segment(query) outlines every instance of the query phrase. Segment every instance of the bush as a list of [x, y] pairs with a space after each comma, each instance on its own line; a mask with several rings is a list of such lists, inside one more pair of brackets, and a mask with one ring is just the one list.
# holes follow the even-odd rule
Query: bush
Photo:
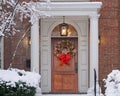
[[15, 83], [15, 87], [10, 85], [6, 85], [11, 82], [6, 82], [2, 81], [2, 83], [0, 85], [0, 96], [34, 96], [36, 92], [36, 88], [35, 87], [27, 86], [25, 82], [21, 82], [21, 81]]
[[107, 79], [104, 79], [106, 89], [105, 92], [105, 96], [120, 96], [120, 71], [118, 70], [113, 70], [109, 75], [108, 73]]
[[12, 69], [10, 70], [0, 70], [0, 96], [35, 96], [36, 90], [39, 86], [39, 81], [40, 83], [39, 78], [40, 80], [40, 75], [36, 73], [30, 72], [25, 72], [24, 70]]

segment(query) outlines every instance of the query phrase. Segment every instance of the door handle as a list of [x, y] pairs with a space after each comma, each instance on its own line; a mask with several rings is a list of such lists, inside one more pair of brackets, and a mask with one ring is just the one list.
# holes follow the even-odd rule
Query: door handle
[[76, 61], [75, 66], [75, 73], [78, 73], [78, 63]]

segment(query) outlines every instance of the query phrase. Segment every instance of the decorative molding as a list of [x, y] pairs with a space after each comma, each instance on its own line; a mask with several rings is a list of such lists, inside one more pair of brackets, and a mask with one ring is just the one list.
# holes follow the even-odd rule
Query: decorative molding
[[[98, 31], [98, 22], [97, 20], [99, 16], [99, 11], [102, 5], [102, 2], [51, 2], [49, 6], [47, 6], [51, 8], [49, 9], [45, 7], [43, 8], [39, 6], [36, 8], [39, 8], [39, 10], [45, 12], [51, 16], [67, 16], [65, 17], [70, 16], [87, 17], [87, 21], [89, 17], [91, 22], [92, 21], [90, 24], [91, 24], [90, 28], [90, 33], [91, 39], [92, 41], [90, 45], [92, 45], [92, 47], [90, 47], [91, 58], [90, 58], [92, 62], [90, 64], [90, 88], [93, 84], [93, 78], [92, 71], [94, 66], [98, 69], [98, 50], [96, 50], [94, 51], [95, 48], [98, 48], [98, 44], [97, 46], [98, 40], [96, 39], [98, 36], [98, 35], [96, 31]], [[45, 29], [42, 29], [41, 34], [41, 42], [45, 42], [41, 44], [41, 49], [45, 50], [44, 49], [44, 44], [47, 42], [48, 46], [46, 46], [48, 51], [48, 55], [47, 53], [48, 58], [47, 63], [48, 61], [48, 66], [44, 65], [42, 65], [43, 62], [42, 61], [44, 57], [42, 57], [43, 55], [41, 51], [41, 66], [44, 69], [41, 69], [41, 74], [42, 76], [42, 71], [47, 70], [48, 70], [49, 76], [48, 75], [49, 81], [45, 81], [43, 79], [42, 82], [47, 82], [48, 84], [48, 86], [47, 87], [41, 86], [44, 87], [42, 92], [50, 92], [51, 90], [51, 62], [51, 33], [54, 27], [58, 24], [60, 24], [61, 21], [56, 20], [56, 22], [49, 23], [45, 28], [47, 29], [43, 30]], [[77, 20], [67, 20], [65, 21], [73, 25], [76, 29], [78, 33], [79, 37], [78, 39], [80, 42], [79, 41], [78, 48], [79, 52], [78, 53], [78, 58], [81, 58], [80, 55], [82, 50], [86, 50], [88, 53], [88, 48], [85, 47], [85, 41], [83, 38], [84, 42], [84, 46], [80, 44], [81, 41], [80, 37], [81, 39], [82, 33], [80, 32], [84, 30], [81, 30], [81, 23], [80, 25], [76, 23], [80, 22], [80, 19], [79, 22], [77, 17]], [[81, 70], [86, 70], [88, 71], [87, 67], [83, 66], [81, 67], [80, 62], [81, 62], [80, 59], [78, 61], [78, 68], [79, 68], [83, 68], [78, 71], [79, 76], [80, 74], [81, 76]], [[85, 92], [87, 91], [86, 87], [83, 86], [81, 89], [78, 90], [81, 92]], [[46, 6], [45, 3], [42, 3], [38, 2], [42, 5], [40, 6]], [[86, 40], [88, 37], [83, 34]], [[82, 80], [81, 79], [80, 75], [78, 79], [78, 80]], [[88, 46], [87, 40], [86, 42], [86, 46]], [[82, 86], [79, 82], [79, 87]], [[36, 67], [39, 65], [32, 64], [35, 65]], [[49, 18], [48, 21], [52, 19], [50, 18]], [[84, 89], [85, 87], [85, 90], [82, 90], [82, 88]], [[45, 24], [43, 23], [44, 25], [42, 26], [45, 26]], [[95, 28], [94, 30], [94, 26], [96, 26]], [[95, 40], [95, 44], [94, 46], [94, 42]], [[37, 47], [39, 46], [35, 46], [33, 47]], [[91, 37], [95, 37], [96, 38], [93, 38]], [[43, 33], [46, 32], [45, 34]], [[88, 60], [88, 55], [87, 58]], [[35, 2], [34, 4], [36, 4]], [[42, 38], [46, 38], [44, 39]], [[85, 65], [84, 63], [83, 65]], [[98, 70], [96, 71], [98, 72]], [[87, 82], [86, 84], [88, 84]], [[73, 22], [74, 21], [76, 22]], [[35, 29], [35, 26], [34, 27]], [[87, 27], [88, 29], [88, 26]], [[93, 54], [94, 53], [96, 54]], [[31, 58], [32, 60], [32, 57]], [[47, 40], [46, 39], [47, 38]]]
[[[87, 16], [92, 14], [95, 15], [93, 14], [98, 14], [100, 9], [102, 5], [102, 2], [50, 2], [49, 7], [49, 8], [44, 7], [40, 7], [42, 6], [46, 6], [46, 3], [37, 2], [38, 4], [39, 5], [39, 4], [42, 5], [37, 7], [39, 8], [38, 9], [44, 12], [50, 16], [84, 16], [88, 15]], [[34, 4], [36, 4], [35, 2]]]
[[92, 14], [88, 16], [91, 18], [89, 19], [98, 19], [100, 16], [100, 14], [95, 14], [97, 15], [93, 14], [95, 15]]

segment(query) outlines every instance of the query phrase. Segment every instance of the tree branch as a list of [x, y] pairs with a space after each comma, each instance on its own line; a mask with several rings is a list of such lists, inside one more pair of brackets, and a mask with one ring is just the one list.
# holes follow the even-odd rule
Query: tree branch
[[12, 9], [10, 14], [7, 19], [7, 21], [3, 30], [3, 34], [4, 32], [7, 28], [9, 28], [10, 25], [14, 17], [15, 12], [14, 14], [17, 4], [18, 6], [19, 1], [20, 0], [18, 0], [15, 5]]

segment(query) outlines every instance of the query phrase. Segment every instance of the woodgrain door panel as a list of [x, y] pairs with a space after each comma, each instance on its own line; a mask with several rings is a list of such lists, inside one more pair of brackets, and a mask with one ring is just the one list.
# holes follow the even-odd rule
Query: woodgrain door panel
[[72, 74], [74, 75], [68, 74], [63, 74], [65, 75], [61, 74], [54, 74], [53, 77], [54, 75], [53, 80], [54, 78], [53, 83], [53, 92], [64, 92], [77, 93], [77, 78], [76, 80], [77, 76], [78, 75]]
[[[77, 38], [53, 38], [52, 41], [52, 52], [51, 50], [52, 54], [52, 83], [51, 81], [52, 85], [52, 92], [57, 93], [77, 93], [78, 91], [78, 77], [77, 68], [78, 70], [77, 66], [78, 68], [77, 62], [78, 64], [78, 54], [77, 50], [78, 50]], [[72, 56], [68, 63], [69, 63], [69, 65], [63, 64], [65, 65], [60, 66], [61, 61], [60, 60], [54, 53], [55, 48], [57, 44], [61, 42], [63, 40], [68, 40], [73, 43], [73, 44], [75, 47], [76, 51], [74, 56]]]

